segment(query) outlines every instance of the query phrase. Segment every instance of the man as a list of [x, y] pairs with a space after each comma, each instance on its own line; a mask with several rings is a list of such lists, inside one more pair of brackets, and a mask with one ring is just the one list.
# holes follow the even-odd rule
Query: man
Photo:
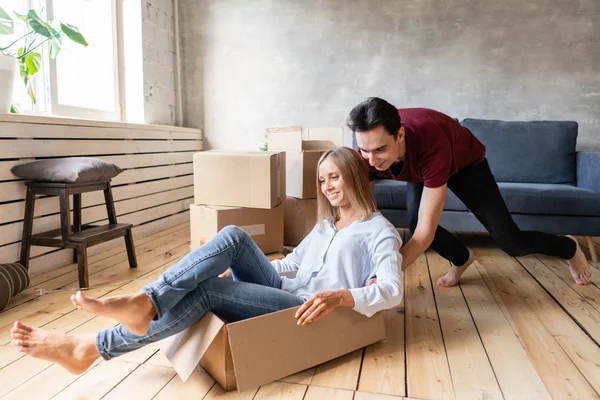
[[500, 193], [485, 156], [485, 147], [467, 128], [463, 127], [454, 119], [438, 111], [422, 108], [398, 109], [383, 99], [372, 97], [359, 104], [349, 113], [348, 126], [354, 132], [359, 152], [368, 164], [372, 183], [376, 174], [383, 174], [393, 179], [408, 182], [407, 207], [412, 237], [401, 250], [403, 271], [410, 266], [429, 246], [454, 265], [445, 276], [438, 279], [437, 284], [444, 287], [456, 285], [463, 273], [474, 260], [472, 252], [439, 224], [448, 187], [467, 206], [484, 226], [502, 249], [513, 257], [536, 253], [562, 257], [568, 261], [571, 274], [577, 284], [583, 285], [588, 283], [591, 277], [590, 269], [576, 239], [571, 236], [560, 236], [534, 231], [521, 231], [514, 222]]

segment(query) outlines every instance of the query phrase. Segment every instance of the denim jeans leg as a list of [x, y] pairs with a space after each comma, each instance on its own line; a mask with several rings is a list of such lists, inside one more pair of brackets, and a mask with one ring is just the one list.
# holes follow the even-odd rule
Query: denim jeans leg
[[152, 322], [148, 331], [144, 336], [137, 336], [130, 333], [120, 325], [101, 331], [96, 338], [97, 349], [101, 356], [107, 360], [140, 348], [146, 345], [176, 334], [191, 326], [200, 319], [210, 310], [227, 322], [234, 322], [301, 305], [305, 300], [283, 290], [253, 283], [240, 282], [213, 277], [205, 280], [193, 290], [188, 292], [180, 301], [159, 319]]
[[187, 255], [175, 265], [163, 273], [156, 282], [146, 285], [143, 290], [149, 296], [155, 307], [158, 320], [189, 293], [193, 291], [205, 280], [219, 275], [231, 267], [234, 279], [272, 287], [280, 288], [281, 278], [266, 257], [246, 232], [236, 226], [229, 226], [224, 228], [213, 238], [204, 245]]

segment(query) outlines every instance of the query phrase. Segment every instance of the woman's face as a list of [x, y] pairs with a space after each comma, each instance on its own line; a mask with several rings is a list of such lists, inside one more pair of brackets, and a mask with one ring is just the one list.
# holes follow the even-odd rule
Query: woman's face
[[338, 168], [330, 158], [326, 158], [319, 166], [319, 181], [321, 190], [332, 206], [341, 207], [350, 206], [350, 199], [345, 189], [345, 184]]

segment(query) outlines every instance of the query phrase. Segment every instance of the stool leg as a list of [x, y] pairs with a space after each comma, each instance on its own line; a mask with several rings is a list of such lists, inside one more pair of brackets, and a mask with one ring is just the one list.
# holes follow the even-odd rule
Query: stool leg
[[78, 263], [79, 285], [80, 288], [89, 288], [89, 282], [87, 260], [87, 249], [85, 244], [81, 244], [77, 246], [76, 250], [78, 254]]
[[[73, 232], [81, 232], [81, 193], [73, 194], [73, 220], [74, 218], [73, 225]], [[77, 251], [78, 250], [74, 249], [73, 254], [73, 262], [76, 263], [77, 261]]]
[[29, 260], [30, 252], [30, 246], [31, 248], [30, 240], [32, 232], [32, 228], [34, 213], [35, 194], [32, 188], [28, 187], [26, 195], [25, 210], [23, 227], [21, 248], [20, 259], [20, 264], [24, 266], [27, 271], [28, 269]]
[[70, 215], [69, 196], [66, 189], [61, 189], [59, 193], [60, 212], [61, 220], [61, 228], [62, 240], [66, 243], [69, 239], [71, 228]]
[[117, 219], [114, 204], [110, 182], [107, 182], [107, 185], [104, 191], [105, 200], [107, 211], [109, 222], [111, 224], [115, 224], [117, 223]]
[[134, 244], [133, 239], [132, 231], [131, 229], [127, 229], [125, 236], [125, 240], [130, 268], [137, 268], [137, 262]]

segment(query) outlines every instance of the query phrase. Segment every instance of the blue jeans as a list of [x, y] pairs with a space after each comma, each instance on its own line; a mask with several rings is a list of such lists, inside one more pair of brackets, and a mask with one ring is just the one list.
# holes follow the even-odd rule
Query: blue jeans
[[[98, 332], [96, 339], [96, 346], [101, 356], [107, 360], [137, 349], [185, 330], [204, 316], [206, 312], [211, 311], [229, 323], [266, 314], [300, 305], [304, 302], [302, 298], [280, 289], [282, 279], [265, 256], [246, 232], [235, 226], [229, 226], [222, 229], [214, 238], [198, 249], [188, 254], [175, 265], [161, 275], [157, 281], [144, 287], [143, 291], [148, 295], [156, 310], [156, 318], [151, 322], [148, 332], [143, 336], [133, 335], [120, 325]], [[230, 267], [234, 280], [217, 278]]]

